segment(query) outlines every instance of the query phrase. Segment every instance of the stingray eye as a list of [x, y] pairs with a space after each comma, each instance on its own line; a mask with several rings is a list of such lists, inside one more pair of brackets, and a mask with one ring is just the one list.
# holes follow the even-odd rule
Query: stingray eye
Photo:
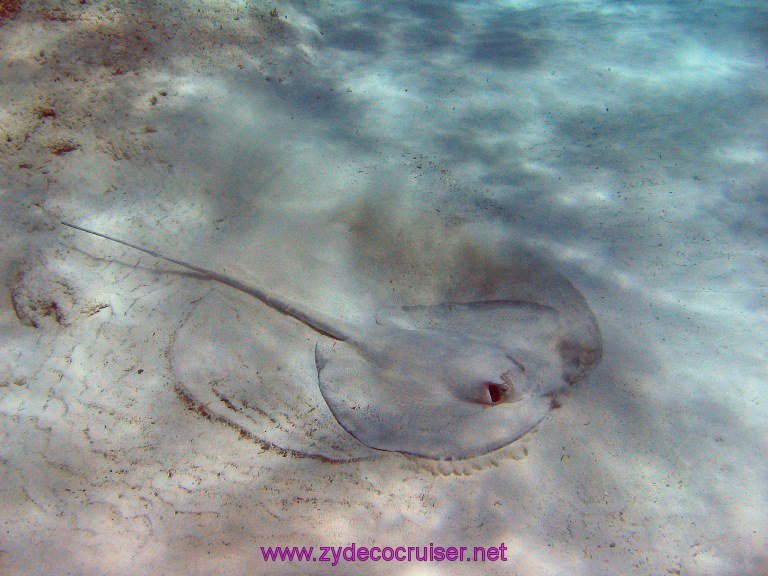
[[489, 396], [492, 404], [498, 403], [503, 397], [506, 390], [503, 386], [495, 383], [490, 382], [486, 384]]

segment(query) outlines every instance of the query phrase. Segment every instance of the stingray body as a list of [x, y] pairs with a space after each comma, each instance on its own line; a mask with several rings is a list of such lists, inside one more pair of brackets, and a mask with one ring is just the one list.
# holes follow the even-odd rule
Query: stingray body
[[110, 240], [178, 265], [250, 295], [274, 309], [300, 321], [323, 336], [316, 345], [315, 360], [321, 394], [339, 424], [356, 439], [371, 448], [442, 460], [463, 459], [481, 455], [506, 446], [534, 428], [552, 408], [554, 394], [579, 379], [601, 358], [601, 340], [595, 324], [588, 338], [581, 337], [568, 326], [568, 317], [552, 307], [520, 300], [497, 300], [381, 309], [373, 325], [360, 325], [336, 319], [299, 302], [244, 283], [232, 277], [173, 258], [99, 232], [62, 222], [65, 226]]

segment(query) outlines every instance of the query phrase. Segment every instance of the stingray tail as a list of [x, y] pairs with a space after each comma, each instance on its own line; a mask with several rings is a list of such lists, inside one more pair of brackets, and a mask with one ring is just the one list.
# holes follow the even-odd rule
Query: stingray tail
[[209, 279], [231, 287], [254, 297], [276, 310], [286, 315], [293, 317], [318, 332], [337, 340], [346, 341], [352, 337], [351, 329], [343, 323], [337, 321], [322, 313], [291, 299], [279, 297], [262, 289], [248, 285], [230, 276], [177, 259], [156, 252], [135, 244], [92, 230], [77, 225], [62, 221], [62, 225], [135, 249], [159, 259], [167, 261], [195, 272]]

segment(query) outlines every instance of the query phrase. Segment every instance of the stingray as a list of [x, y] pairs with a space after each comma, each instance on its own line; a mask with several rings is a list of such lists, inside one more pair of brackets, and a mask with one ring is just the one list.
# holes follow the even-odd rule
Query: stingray
[[459, 460], [486, 454], [516, 441], [537, 426], [556, 404], [556, 394], [582, 377], [601, 359], [600, 333], [586, 339], [573, 334], [568, 315], [551, 306], [523, 300], [494, 300], [383, 308], [368, 326], [332, 317], [303, 303], [242, 282], [236, 278], [158, 253], [138, 245], [62, 221], [62, 225], [115, 242], [182, 267], [258, 299], [267, 306], [306, 325], [321, 336], [315, 347], [315, 362], [321, 394], [338, 423], [357, 440], [371, 448], [439, 460]]

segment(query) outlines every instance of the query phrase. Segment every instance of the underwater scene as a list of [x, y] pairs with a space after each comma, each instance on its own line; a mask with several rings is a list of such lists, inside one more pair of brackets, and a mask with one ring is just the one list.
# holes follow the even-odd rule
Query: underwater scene
[[768, 576], [768, 4], [758, 0], [510, 0], [506, 1], [0, 0], [0, 433], [0, 575], [288, 574]]

